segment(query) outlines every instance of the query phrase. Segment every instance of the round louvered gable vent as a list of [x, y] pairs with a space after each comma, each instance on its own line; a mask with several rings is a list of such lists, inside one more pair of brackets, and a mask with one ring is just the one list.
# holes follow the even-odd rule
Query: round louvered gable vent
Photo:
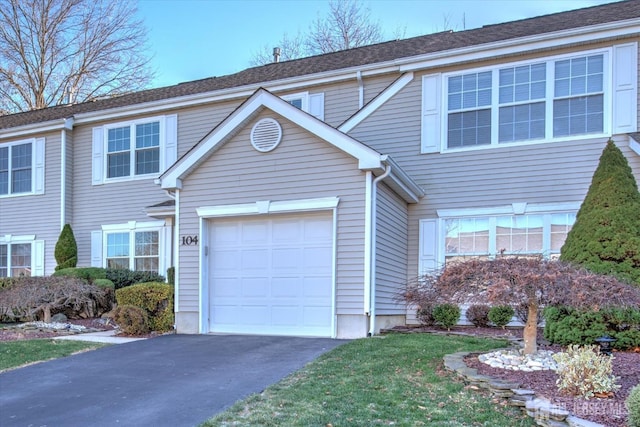
[[280, 142], [282, 137], [282, 128], [276, 120], [270, 118], [266, 118], [258, 121], [253, 127], [251, 133], [251, 143], [256, 150], [262, 152], [268, 152], [276, 148]]

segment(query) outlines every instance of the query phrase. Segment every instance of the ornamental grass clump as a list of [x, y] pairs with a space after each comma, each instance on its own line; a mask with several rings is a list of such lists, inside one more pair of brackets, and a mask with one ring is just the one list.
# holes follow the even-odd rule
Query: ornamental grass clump
[[587, 399], [597, 396], [607, 396], [619, 389], [620, 385], [616, 384], [617, 379], [612, 372], [612, 365], [613, 357], [600, 354], [596, 346], [586, 346], [570, 345], [565, 352], [556, 353], [552, 357], [558, 364], [557, 373], [559, 377], [556, 382], [558, 389], [562, 392]]

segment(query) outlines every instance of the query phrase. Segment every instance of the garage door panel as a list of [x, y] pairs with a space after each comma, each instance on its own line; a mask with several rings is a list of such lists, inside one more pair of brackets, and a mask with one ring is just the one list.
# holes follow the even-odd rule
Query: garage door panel
[[220, 272], [227, 271], [236, 272], [241, 266], [241, 252], [237, 250], [219, 251], [213, 250], [210, 255], [211, 259], [211, 267]]
[[297, 298], [302, 295], [302, 290], [300, 285], [301, 279], [297, 277], [292, 278], [280, 277], [273, 277], [271, 283], [271, 296], [274, 298]]
[[251, 244], [264, 243], [268, 242], [269, 238], [269, 227], [267, 221], [254, 221], [251, 223], [242, 223], [241, 228], [241, 244]]
[[332, 336], [333, 258], [333, 221], [330, 214], [312, 214], [293, 216], [274, 216], [269, 218], [235, 219], [213, 220], [209, 224], [212, 253], [218, 260], [210, 260], [210, 330], [214, 332], [295, 335]]
[[331, 296], [331, 289], [328, 285], [330, 278], [324, 277], [305, 277], [302, 283], [302, 290], [303, 296], [305, 300], [309, 300], [313, 298], [319, 298], [326, 302]]

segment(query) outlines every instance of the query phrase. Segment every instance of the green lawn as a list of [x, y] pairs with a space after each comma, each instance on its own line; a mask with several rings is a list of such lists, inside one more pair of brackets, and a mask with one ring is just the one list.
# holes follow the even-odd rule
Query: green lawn
[[35, 339], [31, 340], [27, 340], [0, 342], [0, 372], [9, 369], [36, 362], [64, 357], [79, 352], [96, 349], [105, 346], [106, 344], [78, 341], [53, 340], [49, 339]]
[[493, 403], [488, 396], [469, 390], [451, 374], [443, 370], [442, 358], [446, 354], [462, 351], [486, 351], [507, 345], [504, 341], [464, 337], [450, 337], [422, 334], [392, 335], [358, 340], [342, 345], [261, 393], [237, 403], [225, 412], [207, 421], [201, 426], [367, 426], [384, 425], [407, 426], [534, 426], [534, 422], [520, 411]]

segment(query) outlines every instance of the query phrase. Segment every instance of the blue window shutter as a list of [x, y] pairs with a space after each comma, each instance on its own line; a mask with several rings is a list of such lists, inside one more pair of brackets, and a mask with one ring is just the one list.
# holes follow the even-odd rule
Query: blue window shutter
[[421, 149], [421, 153], [432, 153], [440, 151], [441, 121], [441, 74], [424, 76], [422, 82], [422, 131], [421, 140], [422, 138]]
[[92, 147], [92, 185], [99, 185], [103, 183], [104, 177], [104, 133], [102, 127], [93, 128]]
[[34, 186], [33, 190], [35, 194], [44, 194], [45, 190], [45, 138], [36, 138], [33, 148], [34, 163]]
[[103, 247], [102, 230], [91, 231], [91, 267], [103, 267], [103, 261], [102, 257]]
[[174, 164], [177, 159], [177, 115], [170, 115], [165, 117], [165, 135], [164, 158], [163, 164], [161, 168], [161, 173], [165, 171]]
[[324, 121], [324, 93], [313, 94], [309, 95], [309, 113], [320, 120]]
[[637, 131], [637, 75], [638, 71], [637, 60], [637, 43], [629, 43], [620, 45], [614, 46], [613, 53], [613, 113], [612, 134], [628, 133]]

